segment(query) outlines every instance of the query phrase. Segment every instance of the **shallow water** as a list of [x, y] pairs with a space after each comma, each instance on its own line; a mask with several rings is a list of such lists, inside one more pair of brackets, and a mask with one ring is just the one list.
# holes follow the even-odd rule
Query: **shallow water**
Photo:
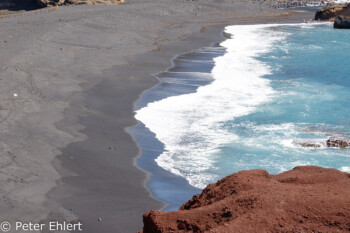
[[[174, 67], [159, 75], [162, 83], [145, 92], [137, 107], [136, 117], [141, 123], [134, 132], [144, 132], [143, 137], [136, 137], [144, 154], [138, 162], [139, 166], [152, 173], [148, 184], [151, 191], [156, 197], [171, 204], [168, 209], [176, 209], [194, 193], [208, 184], [234, 172], [249, 169], [265, 169], [271, 173], [279, 173], [299, 165], [316, 165], [350, 171], [350, 149], [331, 149], [324, 146], [328, 136], [350, 136], [350, 65], [350, 30], [334, 30], [330, 24], [286, 24], [284, 25], [256, 25], [230, 26], [226, 28], [226, 32], [232, 34], [232, 38], [221, 43], [220, 47], [204, 48], [197, 52], [178, 58]], [[165, 170], [185, 178], [191, 186], [179, 180], [170, 188]], [[303, 148], [297, 144], [306, 141], [318, 144], [320, 148]], [[155, 165], [144, 166], [154, 160], [161, 167], [158, 173]]]

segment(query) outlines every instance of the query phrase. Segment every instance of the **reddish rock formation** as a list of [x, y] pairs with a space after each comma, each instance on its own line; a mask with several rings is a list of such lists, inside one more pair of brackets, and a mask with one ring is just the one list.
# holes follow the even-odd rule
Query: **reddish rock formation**
[[177, 211], [170, 212], [152, 211], [144, 214], [144, 233], [177, 232], [293, 232], [350, 232], [350, 174], [333, 169], [328, 169], [312, 166], [298, 167], [278, 175], [271, 175], [264, 170], [252, 170], [235, 173], [213, 184], [207, 186], [201, 194], [196, 195]]

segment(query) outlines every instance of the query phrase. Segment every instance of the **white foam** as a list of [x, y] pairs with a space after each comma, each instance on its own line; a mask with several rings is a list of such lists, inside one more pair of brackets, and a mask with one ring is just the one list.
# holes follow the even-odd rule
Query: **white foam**
[[309, 162], [301, 161], [296, 161], [287, 163], [283, 164], [280, 164], [279, 169], [280, 169], [280, 173], [290, 170], [292, 168], [299, 166], [306, 166], [313, 165]]
[[301, 148], [297, 142], [304, 139], [298, 139], [300, 132], [299, 127], [292, 123], [284, 123], [280, 124], [269, 124], [255, 125], [253, 124], [247, 127], [254, 131], [254, 135], [252, 135], [248, 138], [241, 142], [245, 145], [249, 147], [253, 146], [257, 148], [266, 149], [276, 151], [284, 151], [287, 149], [296, 149]]
[[349, 3], [350, 1], [348, 0], [335, 0], [334, 2], [337, 4], [342, 4]]
[[348, 166], [343, 166], [339, 169], [344, 172], [350, 173], [350, 167]]
[[254, 112], [258, 106], [268, 101], [274, 96], [275, 92], [270, 86], [270, 81], [262, 77], [270, 73], [270, 67], [255, 58], [273, 49], [274, 44], [283, 40], [285, 35], [281, 32], [266, 30], [273, 25], [242, 25], [240, 26], [230, 26], [226, 28], [226, 32], [232, 34], [234, 38], [225, 40], [221, 45], [227, 49], [227, 53], [215, 59], [215, 65], [211, 73], [214, 80], [211, 84], [199, 87], [195, 93], [172, 97], [148, 104], [146, 107], [137, 111], [136, 118], [145, 124], [165, 146], [165, 151], [156, 160], [159, 166], [173, 173], [184, 177], [195, 187], [201, 188], [218, 178], [209, 171], [215, 168], [214, 164], [217, 159], [214, 155], [223, 147], [238, 138], [231, 132], [225, 131], [222, 123]]
[[[262, 149], [267, 149], [275, 151], [279, 151], [283, 152], [288, 149], [297, 150], [301, 153], [306, 150], [325, 149], [327, 148], [326, 142], [328, 138], [325, 134], [334, 134], [339, 131], [334, 131], [336, 128], [336, 126], [330, 126], [323, 124], [309, 124], [303, 123], [295, 124], [291, 123], [273, 124], [269, 124], [255, 125], [251, 123], [242, 126], [248, 128], [254, 132], [254, 135], [250, 135], [248, 138], [241, 142], [245, 145], [249, 147], [259, 147]], [[323, 131], [321, 127], [327, 127], [333, 129], [333, 131]], [[312, 144], [316, 146], [303, 147], [302, 144]], [[311, 134], [314, 136], [308, 139], [305, 134]], [[312, 130], [312, 128], [318, 129], [320, 130]], [[262, 144], [260, 147], [258, 143]]]
[[[165, 146], [165, 150], [156, 160], [158, 165], [175, 174], [185, 177], [191, 185], [201, 189], [218, 178], [211, 171], [215, 169], [216, 155], [220, 148], [235, 141], [239, 138], [231, 132], [224, 129], [223, 124], [227, 121], [255, 112], [257, 107], [271, 100], [276, 93], [271, 87], [269, 80], [262, 77], [271, 73], [271, 68], [255, 58], [270, 51], [278, 44], [283, 43], [286, 34], [268, 29], [274, 26], [281, 26], [281, 24], [269, 25], [250, 25], [230, 26], [226, 28], [226, 32], [233, 35], [232, 39], [228, 39], [220, 44], [228, 50], [226, 54], [215, 59], [215, 65], [211, 73], [214, 82], [206, 86], [199, 87], [195, 93], [172, 97], [151, 103], [136, 112], [136, 118], [145, 124]], [[290, 129], [295, 128], [291, 125], [282, 125], [283, 130]], [[294, 24], [284, 24], [284, 26], [297, 26]], [[270, 130], [279, 130], [275, 127]]]
[[[327, 139], [326, 138], [324, 139], [306, 138], [299, 138], [297, 139], [293, 139], [292, 143], [296, 146], [301, 148], [310, 149], [314, 149], [316, 148], [323, 149], [327, 147], [326, 142]], [[306, 144], [314, 145], [315, 146], [305, 147], [304, 145], [304, 147], [301, 145]]]

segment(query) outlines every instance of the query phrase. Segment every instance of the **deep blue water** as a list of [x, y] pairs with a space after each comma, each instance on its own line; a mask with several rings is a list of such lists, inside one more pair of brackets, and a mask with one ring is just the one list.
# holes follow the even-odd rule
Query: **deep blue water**
[[[325, 141], [332, 136], [350, 136], [350, 30], [337, 30], [332, 28], [330, 24], [300, 24], [296, 25], [252, 25], [227, 27], [226, 31], [234, 36], [221, 43], [221, 47], [204, 48], [176, 59], [173, 67], [166, 72], [159, 74], [160, 84], [146, 92], [137, 105], [137, 119], [142, 123], [131, 130], [143, 151], [137, 165], [151, 173], [148, 186], [155, 197], [170, 204], [167, 210], [175, 209], [206, 185], [234, 172], [249, 169], [265, 169], [271, 173], [279, 173], [300, 165], [315, 165], [339, 169], [350, 172], [350, 149], [325, 148]], [[306, 141], [318, 144], [320, 148], [303, 148], [297, 143]]]

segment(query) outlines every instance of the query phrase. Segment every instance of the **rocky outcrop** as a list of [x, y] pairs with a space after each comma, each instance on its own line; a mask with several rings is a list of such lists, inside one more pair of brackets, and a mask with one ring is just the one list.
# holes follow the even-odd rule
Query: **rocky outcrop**
[[350, 17], [346, 16], [339, 16], [335, 19], [334, 24], [334, 28], [343, 29], [350, 29]]
[[330, 3], [324, 8], [316, 12], [315, 16], [315, 20], [334, 21], [334, 19], [338, 16], [342, 15], [343, 16], [350, 16], [350, 4], [346, 4], [338, 5], [334, 3]]
[[[328, 139], [326, 143], [327, 143], [327, 147], [333, 147], [344, 148], [348, 148], [350, 145], [350, 138], [348, 137], [332, 137]], [[349, 25], [350, 27], [350, 24]]]
[[343, 149], [348, 148], [350, 147], [350, 137], [339, 136], [337, 137], [330, 137], [330, 138], [326, 140], [308, 139], [297, 139], [293, 140], [293, 144], [303, 147], [321, 148], [328, 147], [335, 147]]
[[44, 7], [48, 6], [61, 5], [96, 5], [107, 4], [105, 5], [112, 4], [116, 4], [122, 2], [124, 2], [124, 0], [37, 0], [38, 4]]
[[252, 170], [235, 173], [213, 184], [208, 185], [201, 194], [196, 195], [177, 211], [170, 212], [152, 211], [144, 214], [144, 233], [179, 232], [301, 232], [350, 232], [350, 174], [333, 169], [328, 169], [312, 166], [298, 167], [278, 175], [271, 175], [264, 170]]
[[310, 148], [323, 148], [327, 146], [326, 141], [326, 140], [323, 141], [311, 139], [295, 139], [294, 141], [293, 139], [293, 144], [298, 146]]

